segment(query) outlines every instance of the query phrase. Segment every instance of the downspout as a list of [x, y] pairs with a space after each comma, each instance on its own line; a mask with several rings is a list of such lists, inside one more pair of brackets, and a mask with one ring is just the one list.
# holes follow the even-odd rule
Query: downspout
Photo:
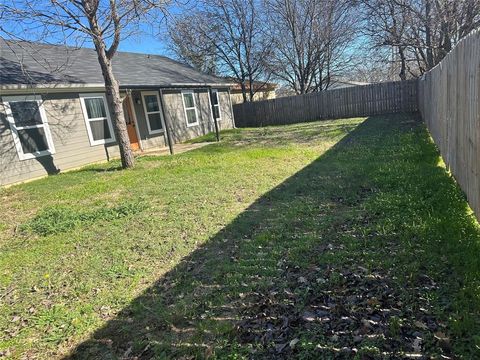
[[166, 135], [170, 153], [170, 155], [174, 155], [174, 151], [173, 144], [170, 131], [169, 120], [168, 120], [165, 112], [165, 108], [163, 98], [163, 94], [162, 89], [159, 89], [160, 95], [160, 100], [162, 111], [162, 115], [164, 120], [165, 126]]
[[[212, 93], [212, 89], [210, 86], [208, 87], [209, 93], [210, 104], [212, 116], [214, 122], [216, 137], [217, 142], [221, 141], [220, 140], [219, 136], [219, 132], [217, 118], [215, 115], [213, 99]], [[217, 99], [219, 103], [218, 95], [218, 91], [217, 93]]]

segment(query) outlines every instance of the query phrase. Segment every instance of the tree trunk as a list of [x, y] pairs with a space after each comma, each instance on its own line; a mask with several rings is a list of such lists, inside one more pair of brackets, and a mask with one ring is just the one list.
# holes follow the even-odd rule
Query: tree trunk
[[122, 165], [123, 168], [133, 168], [135, 164], [135, 160], [131, 148], [124, 116], [121, 96], [118, 83], [113, 73], [111, 60], [107, 57], [104, 44], [96, 42], [95, 43], [97, 50], [98, 60], [101, 67], [105, 84], [107, 101], [111, 112], [114, 130], [119, 147]]
[[398, 49], [398, 55], [400, 58], [400, 73], [397, 75], [401, 78], [399, 79], [403, 81], [407, 80], [407, 62], [405, 56], [405, 52], [403, 46], [399, 46]]
[[404, 51], [404, 48], [401, 46], [399, 46], [398, 50], [400, 58], [401, 63], [401, 67], [399, 75], [400, 79], [403, 81], [407, 80], [406, 73], [406, 59]]
[[434, 67], [434, 61], [431, 36], [432, 35], [431, 22], [431, 7], [430, 0], [427, 0], [425, 6], [425, 40], [426, 44], [427, 62], [427, 70], [429, 70]]
[[248, 102], [247, 96], [247, 92], [245, 82], [245, 80], [242, 80], [241, 84], [240, 84], [241, 86], [243, 102], [245, 103]]
[[251, 102], [255, 101], [254, 100], [254, 96], [255, 94], [254, 89], [254, 85], [253, 80], [251, 75], [249, 75], [249, 85], [250, 83], [249, 90], [249, 97]]
[[299, 86], [300, 86], [299, 90], [299, 94], [303, 95], [304, 94], [306, 93], [306, 88], [305, 84], [306, 82], [304, 77], [302, 73], [300, 71], [299, 82]]

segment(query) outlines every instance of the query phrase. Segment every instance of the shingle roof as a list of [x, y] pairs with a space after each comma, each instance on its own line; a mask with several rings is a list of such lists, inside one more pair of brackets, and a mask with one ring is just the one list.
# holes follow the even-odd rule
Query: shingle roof
[[[0, 85], [15, 85], [86, 84], [103, 84], [103, 79], [96, 53], [93, 49], [68, 47], [60, 45], [54, 45], [26, 42], [12, 42], [0, 38]], [[132, 86], [174, 86], [200, 84], [230, 84], [224, 79], [202, 73], [190, 67], [163, 56], [124, 52], [117, 52], [113, 59], [113, 69], [121, 87]]]

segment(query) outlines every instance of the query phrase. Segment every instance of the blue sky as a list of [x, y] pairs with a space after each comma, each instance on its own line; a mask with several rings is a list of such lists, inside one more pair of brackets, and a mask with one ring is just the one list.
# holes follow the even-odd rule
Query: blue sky
[[[165, 55], [172, 55], [168, 50], [167, 42], [165, 33], [166, 27], [166, 20], [164, 20], [154, 27], [146, 24], [141, 25], [140, 33], [138, 35], [122, 40], [119, 49], [120, 51], [124, 51], [145, 53]], [[170, 6], [168, 10], [171, 15], [177, 15], [185, 11], [189, 8], [195, 5], [195, 1], [184, 0], [182, 5]]]
[[[119, 48], [120, 51], [124, 51], [144, 53], [166, 55], [172, 55], [168, 49], [166, 29], [167, 25], [165, 19], [160, 22], [152, 26], [151, 24], [141, 24], [137, 34], [131, 36], [121, 41]], [[169, 11], [172, 16], [182, 11], [179, 7], [171, 7]]]
[[[124, 51], [145, 53], [165, 55], [171, 55], [168, 50], [167, 41], [165, 35], [161, 33], [165, 31], [165, 26], [161, 29], [150, 29], [150, 26], [143, 26], [139, 33], [122, 40], [119, 47], [119, 51]], [[58, 37], [53, 35], [46, 38], [44, 37], [38, 38], [34, 32], [30, 33], [26, 31], [16, 31], [17, 26], [13, 25], [9, 27], [10, 34], [4, 34], [0, 31], [0, 37], [4, 37], [7, 39], [24, 40], [45, 42], [53, 44], [63, 43], [65, 39], [62, 34]], [[93, 44], [90, 39], [83, 37], [84, 41], [76, 42], [72, 36], [71, 38], [66, 39], [67, 45], [93, 48]]]
[[[119, 51], [124, 51], [165, 55], [172, 56], [168, 49], [166, 33], [166, 18], [154, 24], [140, 24], [140, 29], [137, 30], [136, 34], [122, 40], [119, 47]], [[79, 36], [67, 31], [63, 32], [51, 33], [45, 38], [41, 27], [31, 26], [26, 28], [21, 24], [16, 21], [4, 20], [2, 26], [7, 29], [7, 33], [0, 31], [0, 36], [10, 39], [37, 41], [51, 43], [63, 43], [66, 41], [67, 45], [78, 46], [93, 48], [93, 45], [90, 39], [80, 36], [84, 40], [80, 40]], [[190, 0], [183, 0], [183, 6], [170, 6], [167, 11], [172, 15], [176, 15], [195, 4]]]
[[136, 41], [124, 41], [121, 45], [119, 50], [122, 51], [135, 52], [153, 54], [165, 55], [169, 55], [164, 43], [154, 39], [150, 40], [144, 39], [140, 42]]
[[131, 37], [123, 40], [119, 46], [119, 50], [122, 51], [136, 52], [154, 54], [167, 55], [169, 54], [167, 45], [166, 40], [162, 40], [162, 35], [155, 35], [149, 31], [145, 29], [142, 34]]
[[[139, 29], [136, 34], [130, 36], [124, 39], [120, 42], [119, 51], [124, 51], [142, 53], [155, 54], [173, 56], [168, 50], [167, 38], [165, 33], [166, 31], [166, 25], [164, 20], [157, 26], [153, 26], [149, 24], [141, 24]], [[89, 39], [87, 39], [83, 46], [88, 47], [93, 47], [93, 45]]]

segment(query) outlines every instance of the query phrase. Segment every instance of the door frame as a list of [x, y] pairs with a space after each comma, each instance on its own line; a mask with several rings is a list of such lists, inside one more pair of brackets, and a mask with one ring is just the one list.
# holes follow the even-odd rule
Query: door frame
[[131, 93], [131, 91], [127, 90], [128, 106], [130, 106], [130, 108], [132, 115], [132, 120], [134, 121], [136, 134], [140, 149], [142, 151], [144, 150], [143, 147], [142, 141], [140, 135], [138, 124], [138, 122], [135, 109], [132, 96]]

